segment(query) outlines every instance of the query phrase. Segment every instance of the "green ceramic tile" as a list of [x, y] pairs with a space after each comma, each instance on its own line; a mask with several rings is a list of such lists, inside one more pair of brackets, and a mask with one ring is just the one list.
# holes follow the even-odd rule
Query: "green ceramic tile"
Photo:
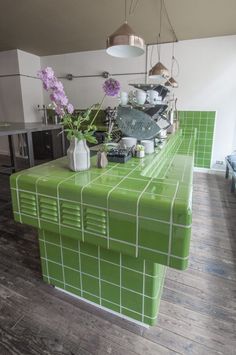
[[46, 257], [45, 252], [45, 248], [44, 241], [39, 240], [41, 241], [39, 241], [39, 245], [40, 253], [41, 257], [45, 258]]
[[118, 304], [119, 306], [120, 302], [120, 287], [115, 285], [113, 285], [107, 282], [103, 281], [101, 281], [101, 296], [102, 298], [114, 303]]
[[124, 289], [122, 289], [121, 297], [122, 299], [122, 306], [126, 308], [130, 309], [141, 314], [142, 314], [142, 303], [143, 299], [142, 295], [140, 295], [134, 292]]
[[110, 240], [110, 242], [109, 244], [111, 249], [115, 251], [124, 253], [131, 256], [136, 256], [136, 247], [133, 245], [126, 244], [117, 240]]
[[88, 232], [84, 232], [84, 242], [94, 245], [104, 247], [104, 249], [107, 245], [107, 239], [104, 235], [102, 238], [100, 234], [92, 233], [92, 234]]
[[111, 189], [111, 187], [109, 186], [105, 186], [91, 183], [90, 185], [83, 188], [83, 194], [82, 192], [83, 199], [83, 203], [93, 206], [97, 206], [106, 208], [107, 206], [107, 195]]
[[56, 233], [45, 233], [44, 236], [45, 241], [46, 241], [50, 242], [59, 246], [60, 244], [60, 235]]
[[50, 260], [61, 264], [62, 263], [61, 254], [61, 248], [58, 246], [51, 244], [50, 244], [46, 242], [45, 245], [46, 246], [47, 258]]
[[[132, 191], [126, 192], [128, 191], [119, 188], [115, 188], [111, 193], [109, 196], [109, 209], [120, 211], [124, 213], [136, 214], [137, 204], [137, 200], [140, 194], [140, 192]], [[127, 193], [129, 197], [127, 200]]]
[[50, 261], [48, 261], [48, 274], [49, 272], [48, 276], [60, 281], [63, 281], [63, 276], [62, 265], [59, 265]]
[[164, 221], [168, 221], [170, 220], [172, 201], [169, 197], [165, 197], [160, 195], [151, 195], [147, 193], [144, 193], [141, 198], [139, 204], [139, 215], [143, 217], [146, 217], [160, 220]]
[[140, 218], [139, 225], [139, 245], [148, 248], [156, 250], [167, 253], [168, 252], [169, 238], [169, 231], [170, 227], [169, 224], [162, 223], [162, 222], [146, 220], [142, 218]]
[[143, 278], [142, 274], [138, 273], [137, 272], [125, 269], [122, 269], [122, 286], [129, 289], [131, 286], [129, 285], [132, 285], [132, 290], [141, 293], [143, 292]]
[[136, 217], [123, 214], [116, 212], [109, 212], [109, 234], [110, 238], [134, 244], [136, 240]]
[[120, 266], [113, 265], [103, 261], [100, 261], [100, 273], [101, 279], [102, 279], [106, 281], [111, 282], [117, 285], [120, 285]]
[[83, 291], [82, 295], [84, 296], [82, 297], [90, 301], [91, 302], [99, 304], [99, 297], [91, 294], [85, 291]]
[[78, 241], [70, 236], [69, 238], [65, 236], [63, 234], [61, 235], [62, 245], [63, 247], [67, 248], [78, 251]]
[[176, 184], [174, 181], [173, 184], [165, 183], [160, 179], [154, 179], [149, 185], [147, 189], [146, 188], [146, 193], [151, 193], [161, 195], [172, 198], [174, 196], [176, 188]]
[[92, 277], [88, 275], [83, 274], [82, 276], [82, 280], [83, 290], [84, 291], [88, 293], [92, 294], [96, 296], [99, 296], [99, 280], [96, 278]]
[[118, 265], [120, 265], [120, 254], [117, 253], [107, 249], [101, 248], [100, 253], [100, 257], [101, 259], [109, 262], [109, 261]]
[[81, 291], [78, 289], [69, 285], [65, 285], [65, 290], [77, 296], [81, 297]]
[[112, 188], [121, 182], [122, 178], [123, 177], [117, 176], [109, 175], [105, 175], [100, 177], [96, 180], [96, 184], [106, 185], [111, 187]]
[[149, 181], [145, 179], [136, 179], [126, 178], [126, 179], [122, 181], [119, 185], [119, 188], [128, 190], [133, 191], [138, 191], [142, 192], [145, 188]]
[[[155, 278], [146, 275], [145, 278], [145, 295], [146, 295], [153, 298], [158, 297], [158, 292], [159, 292], [161, 287], [160, 283], [161, 279], [160, 277], [155, 277]], [[152, 304], [153, 300], [152, 301], [151, 299], [150, 304]]]
[[120, 306], [108, 301], [102, 299], [101, 305], [104, 307], [105, 307], [115, 312], [120, 313]]
[[93, 257], [88, 256], [86, 255], [80, 254], [81, 262], [81, 271], [87, 274], [92, 275], [98, 277], [98, 260]]
[[68, 267], [78, 270], [79, 268], [79, 254], [76, 250], [74, 251], [63, 248], [62, 247], [63, 257], [63, 264]]
[[186, 225], [191, 225], [192, 221], [192, 208], [188, 200], [184, 199], [176, 199], [174, 203], [173, 210], [173, 222], [177, 224]]
[[170, 258], [170, 262], [169, 266], [176, 269], [182, 270], [186, 270], [188, 266], [188, 261], [189, 263], [188, 259], [183, 260], [173, 257]]
[[58, 190], [58, 186], [61, 182], [62, 181], [62, 177], [59, 175], [58, 177], [52, 176], [54, 177], [46, 177], [42, 179], [40, 179], [37, 183], [37, 192], [44, 195], [50, 196], [57, 197]]
[[178, 226], [173, 226], [172, 237], [171, 250], [171, 254], [174, 255], [185, 258], [189, 255], [190, 240], [191, 234], [191, 228], [185, 228]]
[[[132, 269], [136, 271], [143, 272], [143, 260], [138, 258], [133, 258], [127, 257], [124, 255], [122, 255], [122, 266], [126, 267], [127, 268]], [[153, 266], [153, 263], [152, 264]]]
[[65, 283], [72, 286], [77, 288], [81, 288], [80, 281], [80, 275], [79, 271], [72, 270], [66, 267], [64, 267], [64, 269]]

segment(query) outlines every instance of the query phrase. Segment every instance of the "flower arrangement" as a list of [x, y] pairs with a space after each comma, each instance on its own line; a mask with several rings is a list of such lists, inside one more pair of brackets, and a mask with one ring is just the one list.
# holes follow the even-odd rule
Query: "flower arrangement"
[[[94, 123], [98, 114], [101, 109], [103, 103], [106, 96], [117, 96], [120, 90], [120, 84], [118, 81], [111, 78], [106, 80], [103, 85], [104, 96], [103, 97], [100, 104], [93, 105], [87, 110], [82, 114], [75, 114], [73, 105], [69, 101], [65, 93], [64, 88], [62, 82], [58, 80], [52, 68], [47, 67], [38, 72], [38, 77], [42, 80], [44, 89], [50, 93], [51, 105], [57, 114], [61, 119], [61, 123], [63, 126], [66, 133], [69, 140], [72, 140], [72, 138], [77, 138], [78, 141], [85, 140], [91, 143], [97, 143], [94, 133], [96, 129]], [[93, 118], [89, 123], [91, 111], [97, 108], [97, 111]], [[83, 130], [82, 126], [86, 122], [88, 122], [87, 128]]]

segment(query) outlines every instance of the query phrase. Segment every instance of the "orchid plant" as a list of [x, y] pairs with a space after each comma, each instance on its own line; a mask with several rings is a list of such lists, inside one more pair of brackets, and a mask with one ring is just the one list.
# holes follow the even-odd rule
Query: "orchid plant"
[[[38, 77], [42, 80], [44, 89], [50, 94], [51, 104], [56, 113], [61, 119], [61, 123], [64, 127], [63, 131], [66, 132], [68, 140], [72, 140], [74, 137], [78, 140], [85, 140], [91, 143], [98, 143], [93, 133], [96, 131], [96, 127], [94, 123], [101, 109], [103, 103], [106, 96], [117, 96], [120, 90], [120, 84], [118, 81], [111, 78], [106, 80], [103, 85], [104, 96], [99, 104], [92, 105], [91, 107], [82, 114], [75, 114], [74, 107], [69, 101], [66, 95], [62, 82], [58, 80], [52, 68], [47, 67], [38, 72]], [[90, 123], [90, 115], [92, 110], [97, 109], [97, 111]], [[87, 129], [82, 129], [82, 125], [88, 121]]]

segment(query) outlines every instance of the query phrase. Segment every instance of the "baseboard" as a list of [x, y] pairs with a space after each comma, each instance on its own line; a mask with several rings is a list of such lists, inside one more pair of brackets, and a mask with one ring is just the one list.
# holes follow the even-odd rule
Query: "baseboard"
[[211, 174], [224, 174], [225, 172], [224, 170], [220, 169], [210, 168], [206, 168], [194, 167], [194, 172], [199, 172]]

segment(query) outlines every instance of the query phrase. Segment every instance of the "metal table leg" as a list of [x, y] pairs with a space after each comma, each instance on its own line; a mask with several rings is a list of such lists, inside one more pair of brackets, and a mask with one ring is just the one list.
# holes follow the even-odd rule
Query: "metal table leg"
[[229, 169], [228, 165], [226, 165], [226, 169], [225, 178], [227, 179], [229, 176]]
[[15, 172], [17, 169], [17, 165], [15, 153], [14, 138], [12, 135], [8, 135], [8, 141], [9, 145], [10, 155], [11, 162], [12, 172]]
[[27, 141], [28, 158], [29, 160], [29, 166], [32, 167], [35, 165], [34, 158], [33, 142], [32, 139], [32, 132], [28, 132], [26, 133]]

